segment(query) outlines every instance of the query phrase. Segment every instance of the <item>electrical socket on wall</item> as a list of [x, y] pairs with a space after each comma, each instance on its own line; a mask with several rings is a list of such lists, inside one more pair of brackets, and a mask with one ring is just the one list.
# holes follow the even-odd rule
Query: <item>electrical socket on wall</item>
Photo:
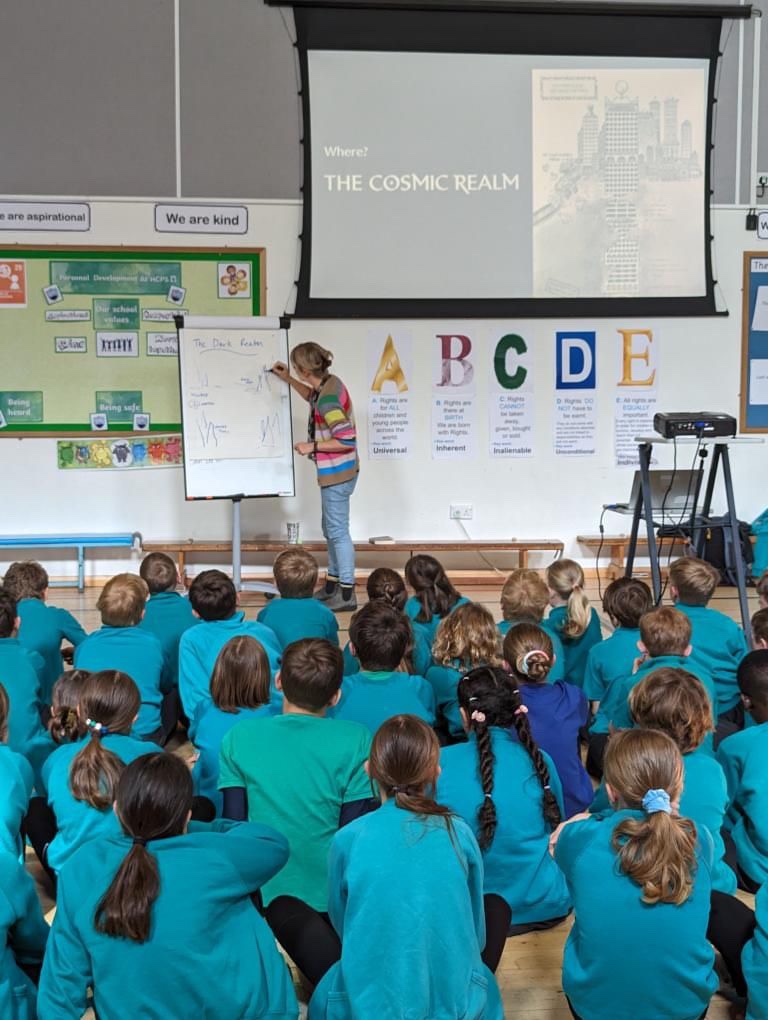
[[471, 520], [473, 517], [473, 504], [469, 503], [456, 503], [449, 506], [449, 518], [455, 520]]

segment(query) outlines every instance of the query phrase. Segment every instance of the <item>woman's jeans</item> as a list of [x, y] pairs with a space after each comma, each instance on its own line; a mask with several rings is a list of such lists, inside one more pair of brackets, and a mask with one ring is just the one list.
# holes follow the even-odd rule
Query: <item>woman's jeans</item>
[[332, 577], [338, 577], [343, 585], [353, 585], [355, 578], [354, 549], [349, 529], [349, 516], [350, 498], [356, 487], [357, 475], [353, 479], [334, 485], [321, 487], [322, 521], [322, 532], [326, 539], [328, 548], [328, 574]]

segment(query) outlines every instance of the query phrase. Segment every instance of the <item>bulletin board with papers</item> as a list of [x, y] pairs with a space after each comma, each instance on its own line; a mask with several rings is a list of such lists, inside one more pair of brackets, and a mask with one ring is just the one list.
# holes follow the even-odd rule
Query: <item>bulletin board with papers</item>
[[740, 431], [747, 433], [768, 432], [768, 251], [744, 252], [743, 279], [742, 365], [740, 420]]

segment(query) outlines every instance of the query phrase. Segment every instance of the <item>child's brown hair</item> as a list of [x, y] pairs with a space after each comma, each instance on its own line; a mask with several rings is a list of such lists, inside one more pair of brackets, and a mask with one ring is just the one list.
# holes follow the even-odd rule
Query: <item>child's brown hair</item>
[[516, 569], [508, 575], [501, 592], [501, 606], [504, 619], [509, 621], [518, 620], [530, 620], [537, 623], [542, 620], [549, 602], [549, 592], [546, 584], [537, 571], [528, 569]]
[[85, 723], [78, 712], [82, 689], [86, 679], [91, 675], [90, 670], [74, 669], [61, 674], [53, 686], [52, 693], [51, 715], [48, 724], [48, 731], [55, 743], [60, 744], [73, 742], [81, 738], [87, 732]]
[[567, 601], [565, 622], [561, 632], [564, 638], [577, 639], [585, 634], [591, 619], [591, 609], [589, 600], [584, 591], [585, 578], [581, 566], [573, 560], [560, 558], [546, 568], [547, 585], [562, 599]]
[[137, 625], [141, 620], [149, 594], [149, 590], [145, 581], [135, 574], [124, 573], [113, 576], [104, 586], [95, 607], [101, 612], [102, 623], [107, 626], [118, 627], [128, 627]]
[[178, 573], [175, 563], [167, 554], [160, 552], [153, 552], [144, 557], [139, 568], [140, 577], [146, 582], [150, 594], [156, 594], [169, 591], [175, 591], [178, 579]]
[[501, 666], [500, 643], [500, 634], [491, 614], [486, 608], [478, 603], [464, 603], [443, 619], [438, 627], [433, 647], [433, 659], [439, 664], [446, 666], [454, 666], [458, 661], [458, 668], [466, 670], [480, 665]]
[[3, 582], [4, 589], [17, 601], [30, 598], [41, 599], [49, 584], [49, 577], [47, 571], [37, 561], [19, 561], [11, 564], [6, 572]]
[[215, 706], [225, 713], [235, 713], [242, 708], [257, 708], [269, 703], [271, 674], [268, 657], [262, 645], [254, 638], [248, 635], [238, 635], [227, 641], [218, 654], [211, 677], [210, 686], [211, 697]]
[[368, 603], [353, 615], [349, 630], [349, 637], [362, 669], [368, 671], [386, 671], [391, 672], [397, 670], [412, 644], [412, 631], [409, 619], [405, 615], [384, 602], [375, 601]]
[[709, 601], [721, 580], [720, 573], [715, 567], [703, 560], [691, 557], [683, 557], [674, 561], [669, 568], [669, 584], [675, 589], [677, 601], [689, 606], [705, 606]]
[[682, 754], [688, 754], [700, 746], [709, 732], [713, 731], [714, 725], [712, 706], [706, 690], [700, 680], [693, 674], [681, 668], [663, 667], [648, 674], [632, 689], [629, 699], [629, 707], [636, 724], [647, 729], [659, 730], [669, 735], [675, 742]]
[[310, 638], [299, 640], [288, 645], [283, 653], [280, 675], [281, 686], [286, 699], [295, 706], [314, 713], [319, 712], [328, 706], [341, 686], [343, 675], [343, 657], [340, 649], [325, 639]]
[[318, 565], [316, 560], [307, 550], [297, 546], [282, 551], [277, 557], [274, 563], [273, 570], [276, 585], [282, 598], [293, 599], [311, 598], [317, 583], [318, 573]]
[[751, 619], [751, 624], [754, 641], [755, 643], [762, 642], [764, 647], [768, 647], [768, 608], [761, 609], [754, 613]]
[[369, 601], [381, 601], [391, 606], [399, 611], [403, 611], [407, 600], [407, 592], [404, 580], [398, 572], [390, 568], [380, 567], [373, 570], [367, 579], [366, 586]]
[[426, 554], [417, 554], [409, 559], [405, 567], [405, 577], [420, 604], [420, 610], [415, 618], [416, 622], [430, 622], [435, 615], [443, 619], [452, 611], [461, 597], [448, 578], [442, 565], [436, 558]]
[[71, 791], [74, 798], [100, 810], [108, 809], [114, 801], [117, 784], [124, 767], [123, 760], [103, 745], [102, 740], [110, 734], [129, 735], [140, 708], [140, 695], [136, 684], [127, 674], [114, 670], [103, 670], [89, 675], [84, 682], [80, 694], [79, 713], [90, 734], [90, 739], [72, 761], [69, 778]]
[[452, 811], [436, 802], [431, 792], [436, 784], [439, 768], [440, 747], [435, 733], [424, 721], [413, 715], [401, 714], [392, 717], [384, 722], [373, 737], [368, 763], [370, 778], [386, 796], [394, 800], [397, 807], [420, 816], [437, 816], [445, 821], [448, 831], [452, 834]]
[[644, 582], [635, 578], [621, 577], [612, 581], [605, 590], [602, 603], [604, 612], [619, 626], [628, 629], [635, 629], [639, 627], [639, 623], [642, 616], [653, 608], [653, 597], [649, 586]]
[[0, 683], [0, 743], [7, 743], [8, 737], [8, 723], [10, 707], [10, 701], [6, 689], [2, 683]]
[[659, 607], [645, 614], [640, 621], [640, 637], [649, 657], [654, 658], [664, 655], [685, 655], [690, 645], [692, 630], [689, 618], [679, 610], [669, 607]]
[[[679, 799], [683, 785], [683, 761], [677, 746], [668, 734], [648, 729], [631, 729], [613, 734], [606, 749], [604, 764], [605, 781], [626, 807], [647, 812], [642, 819], [626, 818], [615, 827], [611, 843], [617, 854], [621, 871], [641, 887], [643, 902], [653, 905], [658, 903], [683, 904], [691, 895], [696, 864], [695, 855], [697, 833], [695, 823], [674, 813], [671, 804]], [[648, 796], [660, 793], [668, 796], [670, 810], [648, 811]]]
[[550, 636], [541, 628], [532, 624], [523, 623], [512, 627], [504, 637], [503, 646], [504, 659], [515, 678], [520, 682], [544, 683], [554, 663], [554, 649]]

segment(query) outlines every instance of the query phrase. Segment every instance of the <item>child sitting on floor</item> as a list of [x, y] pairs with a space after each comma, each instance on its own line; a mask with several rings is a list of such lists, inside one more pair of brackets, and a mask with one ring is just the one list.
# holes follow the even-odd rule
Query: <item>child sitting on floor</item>
[[433, 644], [440, 622], [459, 606], [469, 601], [456, 590], [449, 580], [441, 563], [431, 555], [417, 554], [409, 559], [405, 567], [405, 579], [415, 593], [406, 602], [405, 611], [412, 621], [415, 633], [421, 633], [429, 646]]
[[86, 638], [86, 632], [72, 614], [64, 609], [47, 604], [49, 577], [42, 565], [35, 561], [24, 561], [11, 564], [6, 573], [3, 582], [4, 589], [16, 600], [19, 619], [19, 640], [23, 646], [40, 654], [45, 664], [41, 682], [41, 700], [44, 706], [50, 704], [51, 692], [54, 683], [63, 670], [62, 641], [69, 641], [75, 647]]
[[743, 722], [736, 673], [739, 663], [749, 649], [742, 628], [733, 619], [707, 606], [720, 581], [720, 572], [706, 561], [685, 557], [672, 562], [669, 569], [670, 592], [677, 608], [687, 616], [692, 625], [693, 671], [698, 674], [695, 665], [700, 665], [713, 680], [718, 695], [715, 713], [716, 723], [725, 715], [727, 722], [734, 713], [733, 721], [739, 728]]
[[[380, 602], [400, 612], [404, 612], [408, 597], [404, 581], [398, 572], [390, 568], [375, 568], [368, 577], [366, 587], [369, 602]], [[413, 675], [426, 676], [426, 671], [432, 663], [431, 647], [421, 630], [415, 631], [411, 624], [411, 636], [409, 646], [400, 669]], [[344, 675], [349, 676], [359, 671], [360, 665], [357, 657], [353, 655], [348, 642], [343, 651], [344, 659]]]
[[382, 723], [396, 714], [414, 714], [431, 725], [435, 722], [435, 696], [432, 686], [421, 676], [410, 675], [398, 670], [411, 640], [410, 622], [404, 614], [382, 602], [369, 602], [352, 617], [349, 631], [351, 650], [360, 661], [360, 671], [343, 679], [340, 702], [328, 712], [330, 718], [350, 720], [364, 724], [373, 735]]
[[437, 665], [430, 667], [426, 677], [434, 690], [439, 722], [446, 731], [450, 739], [464, 739], [464, 729], [459, 708], [457, 688], [462, 675], [472, 669], [481, 666], [497, 667], [501, 665], [500, 635], [490, 612], [481, 604], [465, 602], [450, 613], [439, 625], [433, 648], [433, 656]]
[[544, 619], [544, 614], [549, 604], [549, 589], [537, 571], [525, 569], [518, 569], [509, 574], [502, 589], [501, 596], [501, 606], [503, 619], [497, 626], [503, 638], [512, 627], [521, 623], [535, 624], [547, 633], [553, 646], [554, 660], [549, 671], [548, 680], [552, 683], [565, 679], [565, 655], [559, 634], [551, 622]]
[[164, 553], [154, 552], [144, 557], [140, 566], [140, 575], [147, 585], [149, 592], [144, 614], [139, 626], [155, 635], [163, 647], [166, 680], [163, 689], [178, 688], [178, 662], [179, 644], [182, 634], [199, 622], [188, 599], [177, 592], [178, 572], [172, 559]]
[[581, 760], [580, 749], [580, 732], [587, 722], [588, 707], [585, 695], [579, 688], [561, 681], [549, 683], [549, 675], [555, 653], [548, 634], [538, 627], [530, 624], [521, 624], [507, 632], [503, 644], [504, 666], [510, 674], [528, 711], [527, 720], [537, 745], [551, 757], [554, 762], [563, 789], [564, 817], [569, 817], [585, 808], [591, 803], [593, 794], [592, 784]]
[[220, 747], [225, 735], [240, 721], [277, 713], [279, 707], [270, 704], [270, 685], [271, 677], [268, 657], [259, 642], [248, 635], [242, 635], [229, 639], [217, 657], [210, 683], [211, 700], [199, 703], [194, 722], [195, 740], [198, 757], [193, 769], [193, 777], [197, 794], [206, 797], [214, 804], [217, 816], [221, 815], [223, 800], [218, 788]]
[[281, 598], [272, 600], [258, 613], [257, 620], [273, 630], [283, 648], [294, 641], [304, 638], [324, 638], [338, 645], [338, 624], [334, 613], [321, 601], [313, 597], [318, 575], [317, 561], [311, 554], [298, 545], [282, 551], [275, 560], [273, 569], [275, 581]]
[[596, 644], [591, 648], [587, 657], [583, 689], [594, 713], [614, 681], [627, 675], [632, 670], [640, 638], [640, 618], [653, 608], [653, 598], [650, 589], [646, 583], [635, 578], [621, 577], [611, 582], [606, 589], [603, 598], [603, 609], [615, 629], [609, 638]]
[[565, 659], [565, 681], [583, 688], [587, 658], [591, 649], [602, 640], [600, 620], [584, 591], [585, 580], [582, 568], [574, 560], [560, 559], [549, 565], [546, 570], [546, 581], [549, 589], [551, 610], [549, 616], [549, 622], [556, 630], [563, 644]]

